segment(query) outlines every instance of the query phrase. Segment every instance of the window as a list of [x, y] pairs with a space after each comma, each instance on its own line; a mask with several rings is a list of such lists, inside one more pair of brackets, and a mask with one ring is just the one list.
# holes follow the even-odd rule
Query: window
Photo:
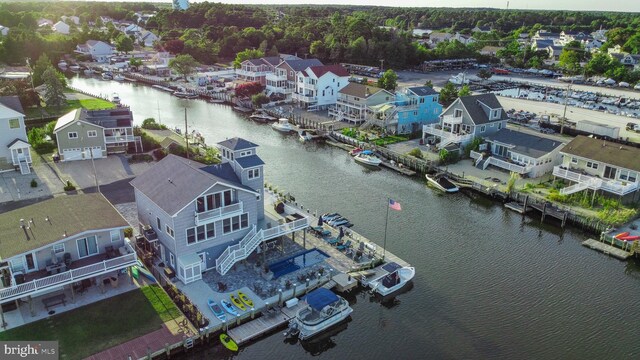
[[88, 130], [87, 132], [87, 136], [90, 137], [97, 137], [97, 131], [95, 130]]
[[438, 101], [438, 97], [436, 96], [432, 98], [433, 103], [434, 102], [437, 102]]
[[165, 230], [167, 234], [173, 238], [175, 238], [174, 234], [174, 230], [172, 228], [167, 225], [165, 225]]
[[157, 224], [157, 229], [159, 233], [161, 230], [161, 222], [159, 218], [159, 217], [156, 218]]
[[59, 243], [61, 244], [57, 244], [53, 245], [52, 249], [55, 254], [63, 253], [65, 252], [65, 248], [64, 243]]
[[231, 220], [228, 218], [223, 220], [223, 233], [226, 234], [231, 232]]
[[116, 242], [121, 240], [120, 231], [121, 230], [114, 230], [110, 231], [110, 236], [111, 242]]
[[248, 214], [244, 212], [244, 214], [226, 219], [223, 220], [223, 233], [225, 234], [243, 229], [247, 228], [249, 226], [248, 219]]
[[486, 128], [487, 127], [483, 125], [483, 126], [480, 127], [480, 132], [485, 132]]
[[9, 121], [9, 125], [10, 129], [20, 128], [20, 122], [18, 118], [14, 118], [16, 119], [10, 119]]
[[578, 159], [576, 157], [572, 157], [571, 159], [571, 163], [576, 164], [578, 163]]
[[240, 153], [241, 158], [242, 157], [251, 155], [251, 151], [249, 150], [245, 151], [244, 151]]
[[498, 129], [499, 131], [502, 127], [502, 123], [500, 123], [502, 122], [498, 123]]
[[78, 133], [76, 132], [69, 132], [68, 134], [68, 138], [71, 139], [77, 139], [78, 137]]
[[461, 117], [462, 115], [462, 110], [460, 109], [455, 109], [454, 113], [454, 117]]
[[[196, 212], [200, 213], [216, 209], [225, 206], [231, 205], [233, 202], [232, 190], [226, 190], [222, 192], [207, 195], [196, 199]], [[224, 198], [224, 204], [222, 201]]]
[[589, 168], [591, 168], [595, 170], [598, 169], [598, 163], [594, 162], [592, 162], [588, 161], [586, 166]]
[[215, 223], [211, 223], [209, 224], [203, 225], [192, 228], [186, 229], [187, 237], [187, 244], [189, 245], [204, 241], [215, 237]]
[[420, 105], [421, 104], [425, 102], [425, 98], [420, 98], [419, 101]]
[[210, 224], [206, 224], [206, 237], [207, 239], [214, 238], [215, 236], [215, 223], [208, 223]]
[[251, 179], [258, 178], [260, 175], [259, 169], [250, 169], [248, 172], [248, 179]]
[[240, 219], [241, 225], [240, 223], [241, 228], [247, 228], [248, 226], [248, 215], [247, 213], [240, 215]]
[[417, 111], [414, 111], [413, 114], [415, 116], [417, 116]]
[[169, 255], [170, 265], [175, 268], [175, 256], [172, 254], [174, 253], [170, 253]]

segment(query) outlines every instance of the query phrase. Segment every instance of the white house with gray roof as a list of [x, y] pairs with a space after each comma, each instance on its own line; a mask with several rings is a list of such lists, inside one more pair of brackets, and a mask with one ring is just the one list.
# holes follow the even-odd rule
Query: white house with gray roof
[[90, 56], [94, 61], [102, 63], [104, 62], [108, 62], [110, 57], [114, 54], [114, 49], [111, 45], [106, 43], [102, 41], [94, 40], [89, 40], [85, 42], [87, 43], [77, 45], [75, 52], [83, 55]]
[[266, 74], [266, 91], [267, 95], [281, 98], [286, 101], [292, 101], [292, 93], [295, 92], [298, 72], [302, 71], [313, 66], [322, 66], [323, 64], [320, 60], [313, 58], [309, 59], [285, 59], [275, 67], [273, 71]]
[[484, 138], [485, 143], [480, 145], [479, 152], [471, 151], [470, 157], [474, 160], [475, 166], [482, 169], [487, 169], [490, 165], [531, 178], [536, 178], [553, 171], [553, 167], [561, 163], [560, 151], [564, 146], [563, 142], [545, 137], [504, 128]]
[[218, 143], [223, 162], [217, 165], [206, 165], [173, 155], [168, 155], [149, 170], [131, 182], [134, 189], [140, 224], [153, 229], [157, 235], [157, 240], [153, 240], [162, 261], [176, 271], [177, 277], [185, 284], [200, 280], [204, 271], [215, 269], [221, 274], [226, 274], [236, 262], [245, 259], [264, 241], [306, 228], [309, 224], [307, 219], [264, 229], [268, 225], [265, 220], [263, 195], [264, 187], [264, 163], [256, 153], [257, 145], [240, 138], [234, 138]]
[[18, 97], [16, 96], [0, 96], [0, 172], [5, 171], [11, 171], [19, 168], [22, 174], [27, 174], [31, 172], [30, 166], [31, 166], [30, 144], [28, 142], [24, 120], [24, 111]]
[[494, 93], [485, 94], [468, 96], [458, 98], [447, 108], [441, 113], [439, 124], [429, 124], [423, 126], [423, 139], [428, 143], [436, 144], [440, 150], [452, 144], [458, 144], [461, 149], [476, 137], [486, 137], [495, 133], [502, 129], [506, 128], [508, 118], [506, 113]]

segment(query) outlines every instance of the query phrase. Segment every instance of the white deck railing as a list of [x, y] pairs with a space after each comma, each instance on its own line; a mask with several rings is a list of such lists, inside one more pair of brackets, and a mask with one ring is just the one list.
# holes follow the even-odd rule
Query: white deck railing
[[447, 115], [442, 117], [443, 122], [445, 122], [451, 124], [457, 124], [462, 123], [462, 116]]
[[107, 144], [112, 143], [132, 142], [136, 140], [134, 135], [121, 135], [119, 136], [105, 136], [105, 141]]
[[134, 265], [137, 263], [136, 253], [129, 245], [125, 245], [130, 253], [111, 259], [106, 260], [75, 269], [52, 275], [9, 287], [0, 289], [0, 301], [3, 303], [14, 300], [29, 295], [34, 295], [57, 286], [65, 285], [88, 278]]
[[261, 242], [300, 230], [302, 230], [309, 226], [309, 218], [304, 218], [292, 222], [286, 223], [270, 229], [263, 229], [256, 232], [255, 225], [252, 229], [240, 242], [227, 248], [216, 260], [216, 268], [221, 275], [225, 275], [237, 261], [246, 259], [252, 252], [256, 250], [258, 246]]
[[243, 205], [242, 201], [237, 203], [207, 211], [205, 212], [195, 213], [195, 222], [197, 226], [226, 218], [231, 217], [235, 215], [239, 215], [243, 213]]
[[423, 132], [436, 136], [441, 137], [441, 142], [438, 148], [443, 148], [448, 145], [452, 143], [464, 143], [472, 140], [474, 136], [473, 134], [456, 134], [436, 128], [436, 125], [423, 125]]
[[[606, 180], [587, 175], [585, 175], [572, 171], [568, 169], [564, 169], [559, 166], [554, 166], [553, 175], [578, 183], [584, 184], [584, 189], [588, 188], [592, 190], [603, 190], [618, 195], [625, 195], [637, 190], [638, 188], [638, 183], [629, 183], [625, 184], [614, 180]], [[568, 194], [579, 191], [577, 187], [568, 187], [564, 189], [561, 189], [560, 194]]]

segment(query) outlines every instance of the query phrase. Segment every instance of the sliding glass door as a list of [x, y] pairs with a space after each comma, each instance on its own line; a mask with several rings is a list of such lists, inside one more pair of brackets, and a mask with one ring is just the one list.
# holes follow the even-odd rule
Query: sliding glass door
[[77, 240], [78, 252], [79, 258], [82, 258], [93, 255], [98, 254], [98, 249], [96, 236], [92, 236], [85, 238]]

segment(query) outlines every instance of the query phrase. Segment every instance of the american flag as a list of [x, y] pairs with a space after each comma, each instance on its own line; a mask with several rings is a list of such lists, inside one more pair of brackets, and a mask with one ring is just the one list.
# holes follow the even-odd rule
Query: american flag
[[393, 201], [395, 200], [389, 199], [389, 207], [394, 210], [399, 211], [401, 211], [401, 207], [400, 203]]

